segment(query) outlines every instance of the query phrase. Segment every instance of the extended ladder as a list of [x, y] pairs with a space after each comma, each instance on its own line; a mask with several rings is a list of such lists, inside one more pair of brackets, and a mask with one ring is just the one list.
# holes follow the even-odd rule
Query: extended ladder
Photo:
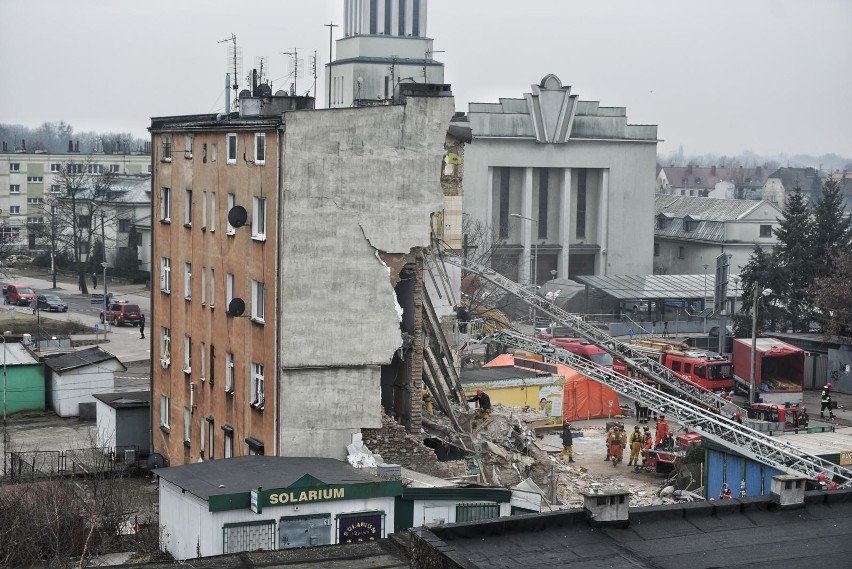
[[710, 410], [679, 399], [659, 390], [631, 379], [542, 340], [533, 339], [514, 331], [503, 330], [492, 333], [489, 338], [512, 347], [541, 355], [547, 360], [563, 364], [627, 397], [645, 402], [656, 411], [675, 418], [681, 424], [700, 433], [708, 439], [747, 457], [787, 473], [814, 479], [821, 473], [841, 486], [848, 486], [852, 480], [852, 470], [807, 453], [787, 443], [773, 438]]
[[669, 390], [676, 392], [683, 398], [697, 405], [703, 405], [713, 410], [733, 415], [736, 411], [746, 417], [746, 411], [733, 403], [698, 385], [685, 381], [672, 371], [634, 347], [610, 336], [598, 328], [586, 322], [580, 317], [557, 307], [553, 303], [500, 274], [490, 268], [472, 261], [463, 259], [446, 250], [441, 250], [439, 254], [441, 260], [473, 273], [514, 295], [537, 310], [551, 316], [558, 324], [572, 328], [582, 337], [601, 348], [630, 367]]

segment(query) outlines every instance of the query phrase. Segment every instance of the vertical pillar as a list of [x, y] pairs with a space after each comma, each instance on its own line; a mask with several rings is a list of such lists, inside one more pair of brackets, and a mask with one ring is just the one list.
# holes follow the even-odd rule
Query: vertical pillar
[[344, 5], [344, 36], [347, 37], [351, 35], [350, 17], [351, 5], [352, 0], [345, 0]]
[[560, 190], [560, 197], [559, 220], [558, 224], [559, 232], [559, 242], [561, 249], [557, 264], [557, 276], [561, 279], [567, 279], [569, 274], [570, 247], [572, 222], [571, 211], [571, 201], [572, 173], [571, 168], [564, 168]]
[[377, 12], [376, 16], [377, 26], [377, 34], [383, 35], [385, 30], [385, 0], [378, 0], [377, 5]]
[[399, 8], [401, 0], [393, 0], [391, 3], [391, 36], [399, 36], [398, 32], [400, 12]]
[[[531, 273], [531, 265], [532, 257], [531, 253], [532, 237], [531, 227], [532, 223], [531, 219], [513, 218], [522, 221], [522, 237], [523, 251], [519, 261], [519, 282], [527, 285], [532, 284]], [[525, 218], [532, 218], [532, 202], [533, 168], [528, 167], [524, 169], [522, 192], [521, 216]]]
[[607, 276], [608, 254], [608, 223], [609, 217], [608, 213], [609, 201], [609, 169], [602, 169], [599, 193], [599, 197], [598, 236], [598, 240], [601, 251], [598, 272], [599, 276]]
[[409, 36], [413, 35], [413, 13], [414, 5], [413, 0], [404, 0], [406, 5], [405, 12], [405, 36]]
[[370, 5], [369, 0], [358, 0], [361, 4], [360, 17], [360, 30], [362, 34], [368, 35], [370, 32], [370, 25], [372, 16], [372, 12], [370, 9]]
[[426, 23], [427, 25], [427, 0], [420, 0], [420, 37], [428, 37], [427, 32]]
[[486, 182], [487, 184], [486, 199], [485, 218], [486, 228], [490, 231], [499, 224], [499, 218], [495, 223], [495, 218], [493, 206], [494, 200], [493, 190], [494, 172], [494, 167], [490, 165], [487, 169], [487, 178]]

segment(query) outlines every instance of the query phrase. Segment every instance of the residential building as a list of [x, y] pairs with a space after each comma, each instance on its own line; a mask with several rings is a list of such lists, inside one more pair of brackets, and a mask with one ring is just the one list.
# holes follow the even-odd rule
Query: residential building
[[[154, 150], [153, 293], [152, 304], [154, 449], [174, 465], [248, 454], [344, 458], [345, 447], [362, 428], [380, 426], [382, 390], [389, 390], [399, 416], [419, 415], [421, 396], [418, 372], [400, 394], [393, 379], [405, 364], [398, 361], [403, 332], [417, 338], [423, 282], [418, 250], [430, 244], [431, 215], [441, 210], [440, 164], [453, 104], [452, 97], [412, 97], [393, 105], [315, 111], [313, 98], [273, 95], [262, 84], [240, 94], [238, 112], [154, 118], [150, 128]], [[410, 341], [403, 349], [408, 357], [420, 348]]]
[[655, 198], [654, 247], [654, 273], [659, 274], [715, 274], [715, 258], [722, 253], [730, 255], [730, 272], [737, 273], [747, 264], [756, 244], [770, 251], [778, 242], [775, 235], [782, 213], [778, 206], [765, 200], [733, 200], [657, 194]]
[[583, 101], [551, 73], [520, 98], [502, 98], [496, 103], [470, 103], [468, 115], [455, 118], [453, 124], [469, 126], [473, 140], [465, 147], [465, 177], [464, 212], [491, 229], [495, 243], [476, 245], [494, 248], [495, 268], [518, 282], [529, 282], [532, 272], [537, 285], [551, 279], [586, 274], [648, 274], [652, 267], [652, 229], [644, 222], [653, 216], [652, 203], [656, 159], [657, 127], [652, 125], [629, 125], [624, 107], [603, 107], [596, 101]]
[[434, 59], [433, 40], [426, 36], [427, 12], [427, 0], [344, 0], [344, 37], [336, 41], [336, 57], [327, 67], [325, 80], [328, 99], [325, 103], [329, 108], [337, 108], [371, 104], [392, 99], [396, 88], [401, 82], [440, 84], [444, 82], [444, 65]]
[[787, 194], [794, 191], [797, 187], [800, 188], [807, 202], [814, 204], [819, 200], [822, 188], [822, 181], [817, 171], [813, 168], [780, 168], [768, 177], [763, 186], [761, 194], [761, 198], [783, 208]]
[[760, 199], [763, 186], [775, 169], [762, 167], [748, 168], [739, 167], [733, 168], [712, 166], [702, 167], [695, 165], [689, 165], [685, 167], [664, 166], [657, 174], [656, 190], [657, 194], [697, 197], [711, 197], [723, 199]]

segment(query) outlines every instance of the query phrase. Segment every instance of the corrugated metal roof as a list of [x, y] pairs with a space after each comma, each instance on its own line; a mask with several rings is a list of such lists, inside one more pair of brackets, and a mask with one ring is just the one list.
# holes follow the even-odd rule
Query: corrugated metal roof
[[26, 347], [19, 343], [15, 342], [16, 343], [4, 343], [5, 358], [3, 363], [8, 366], [15, 365], [28, 365], [39, 364], [38, 360], [28, 351]]
[[[46, 358], [44, 362], [47, 367], [55, 371], [64, 371], [102, 362], [114, 359], [118, 361], [115, 356], [105, 351], [99, 347], [93, 347], [53, 357]], [[126, 371], [126, 367], [119, 361], [119, 362]]]
[[[575, 276], [574, 279], [601, 291], [608, 295], [620, 300], [657, 299], [700, 299], [706, 291], [709, 299], [713, 294], [715, 283], [715, 275], [711, 273], [694, 275], [627, 275], [597, 276], [591, 275]], [[730, 275], [728, 283], [728, 298], [734, 298], [735, 283], [733, 279], [735, 275]]]
[[744, 200], [681, 196], [655, 194], [655, 214], [664, 213], [681, 219], [687, 215], [709, 221], [730, 221], [738, 219], [759, 205], [762, 200]]

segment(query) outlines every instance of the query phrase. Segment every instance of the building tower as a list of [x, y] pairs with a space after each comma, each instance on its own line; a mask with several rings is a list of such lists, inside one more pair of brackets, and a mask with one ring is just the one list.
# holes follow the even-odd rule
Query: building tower
[[344, 37], [338, 40], [336, 58], [326, 66], [326, 104], [332, 108], [358, 106], [376, 103], [393, 97], [394, 89], [400, 82], [444, 83], [444, 64], [434, 60], [433, 40], [426, 37], [427, 0], [344, 0]]

